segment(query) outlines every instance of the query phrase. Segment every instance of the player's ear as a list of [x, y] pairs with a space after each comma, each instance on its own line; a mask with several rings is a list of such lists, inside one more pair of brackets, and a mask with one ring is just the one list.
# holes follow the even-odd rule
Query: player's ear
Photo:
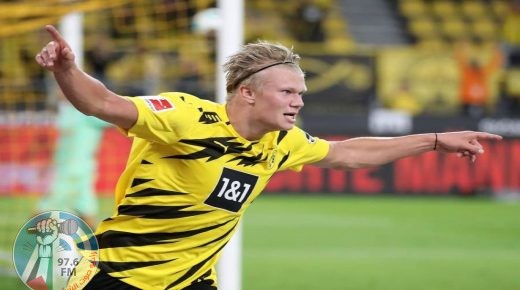
[[250, 86], [242, 85], [239, 87], [240, 97], [243, 98], [247, 103], [252, 104], [256, 103], [255, 102], [255, 96], [254, 92], [251, 88]]

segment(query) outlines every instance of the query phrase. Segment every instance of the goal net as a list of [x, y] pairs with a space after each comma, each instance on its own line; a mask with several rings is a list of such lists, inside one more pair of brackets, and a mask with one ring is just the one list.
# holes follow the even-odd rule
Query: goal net
[[[0, 1], [0, 152], [0, 240], [0, 280], [5, 280], [9, 289], [25, 289], [14, 272], [12, 264], [12, 247], [19, 229], [30, 218], [38, 213], [40, 201], [52, 193], [55, 171], [55, 158], [58, 148], [57, 144], [61, 134], [66, 134], [56, 125], [59, 121], [58, 112], [63, 101], [51, 75], [39, 67], [33, 57], [50, 39], [43, 28], [47, 23], [58, 27], [65, 16], [75, 12], [81, 14], [83, 31], [82, 62], [85, 71], [101, 80], [111, 89], [121, 94], [130, 96], [152, 94], [164, 91], [188, 91], [203, 98], [214, 99], [215, 81], [215, 64], [214, 1], [206, 0], [129, 0], [31, 1]], [[100, 209], [98, 220], [110, 214], [113, 200], [112, 193], [118, 177], [125, 164], [130, 142], [112, 127], [104, 127], [95, 155], [95, 179], [94, 188]], [[74, 164], [81, 169], [84, 164]]]

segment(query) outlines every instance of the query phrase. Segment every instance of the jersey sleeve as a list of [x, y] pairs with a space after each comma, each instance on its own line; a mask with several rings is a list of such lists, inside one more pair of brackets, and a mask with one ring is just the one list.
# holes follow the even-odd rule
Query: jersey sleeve
[[127, 135], [131, 137], [136, 137], [164, 144], [172, 144], [182, 138], [197, 121], [200, 114], [194, 104], [198, 99], [191, 95], [180, 93], [163, 93], [155, 96], [148, 96], [128, 97], [128, 99], [134, 103], [138, 111], [138, 118], [134, 126], [128, 130]]
[[279, 170], [284, 170], [289, 169], [295, 171], [301, 171], [304, 165], [317, 162], [325, 158], [329, 151], [330, 145], [328, 141], [312, 136], [308, 133], [297, 127], [292, 128], [294, 129], [289, 130], [286, 137], [287, 139], [285, 143], [288, 147], [284, 148], [286, 161], [279, 168]]

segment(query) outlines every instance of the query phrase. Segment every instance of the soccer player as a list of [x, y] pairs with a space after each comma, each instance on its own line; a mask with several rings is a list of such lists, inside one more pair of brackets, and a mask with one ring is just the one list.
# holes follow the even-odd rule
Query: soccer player
[[63, 210], [78, 214], [92, 229], [97, 225], [98, 203], [95, 193], [96, 170], [97, 162], [96, 154], [102, 137], [103, 131], [109, 124], [99, 119], [85, 115], [78, 111], [66, 100], [61, 100], [58, 107], [58, 116], [56, 122], [58, 130], [58, 138], [53, 158], [53, 165], [54, 173], [51, 185], [47, 193], [37, 204], [38, 211]]
[[299, 56], [284, 46], [262, 42], [246, 45], [225, 63], [227, 98], [227, 104], [220, 104], [201, 99], [187, 93], [173, 92], [150, 96], [124, 97], [109, 90], [100, 82], [80, 70], [74, 63], [74, 52], [53, 26], [46, 26], [53, 39], [36, 56], [37, 62], [44, 68], [51, 71], [64, 94], [79, 111], [99, 118], [117, 126], [126, 134], [133, 137], [133, 144], [127, 165], [116, 187], [115, 198], [116, 206], [112, 216], [99, 224], [96, 234], [100, 247], [99, 271], [88, 284], [87, 289], [216, 289], [216, 274], [214, 268], [221, 251], [235, 231], [243, 212], [261, 192], [274, 172], [288, 169], [298, 171], [306, 164], [348, 169], [378, 166], [401, 158], [434, 150], [457, 154], [473, 161], [484, 152], [479, 139], [502, 139], [498, 135], [469, 131], [442, 133], [420, 134], [389, 138], [364, 137], [332, 142], [311, 136], [295, 126], [296, 118], [303, 106], [303, 95], [306, 90], [304, 75], [298, 64]]

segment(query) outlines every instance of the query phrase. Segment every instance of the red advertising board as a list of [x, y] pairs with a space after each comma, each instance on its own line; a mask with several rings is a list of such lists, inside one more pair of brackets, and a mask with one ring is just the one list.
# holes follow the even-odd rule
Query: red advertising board
[[[348, 171], [307, 166], [299, 173], [288, 171], [279, 173], [272, 177], [266, 191], [271, 192], [317, 192], [350, 193], [366, 195], [388, 193], [423, 195], [433, 195], [458, 194], [471, 195], [481, 191], [520, 190], [520, 139], [509, 138], [498, 142], [482, 142], [487, 152], [473, 163], [450, 154], [442, 154], [432, 152], [399, 160], [391, 164], [376, 168]], [[58, 132], [50, 125], [5, 125], [0, 127], [0, 139], [2, 143], [0, 153], [0, 195], [33, 194], [40, 194], [48, 188], [52, 174], [52, 153]], [[98, 179], [96, 185], [97, 192], [102, 195], [111, 195], [120, 174], [124, 168], [131, 144], [131, 140], [123, 135], [115, 128], [108, 128], [104, 133], [103, 140], [98, 153]], [[334, 139], [343, 138], [337, 135]]]

